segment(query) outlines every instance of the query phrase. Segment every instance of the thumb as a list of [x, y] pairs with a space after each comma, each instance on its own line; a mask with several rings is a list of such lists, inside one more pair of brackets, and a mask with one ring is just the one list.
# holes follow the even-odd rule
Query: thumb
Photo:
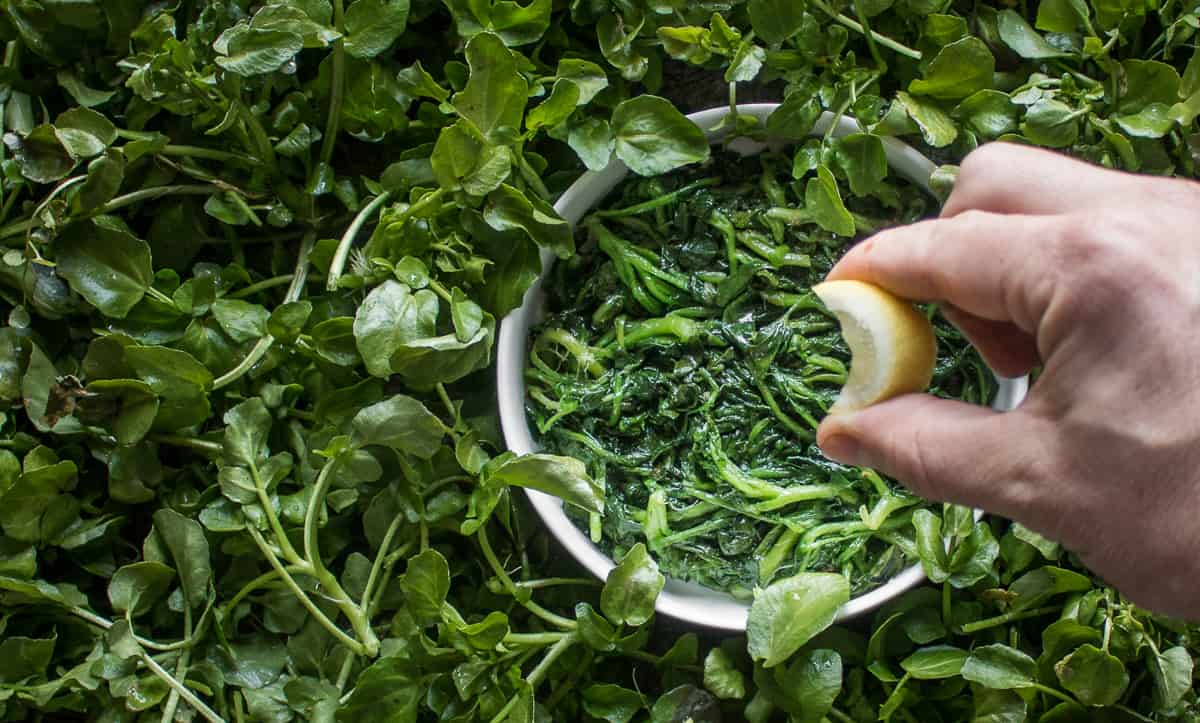
[[1031, 437], [1023, 428], [1020, 412], [1001, 413], [984, 407], [920, 394], [902, 396], [855, 412], [827, 416], [818, 429], [818, 445], [826, 456], [842, 463], [871, 468], [896, 479], [917, 494], [928, 499], [978, 507], [1010, 517], [1025, 518], [1033, 496], [1046, 486], [1033, 483], [1037, 452], [1022, 441]]

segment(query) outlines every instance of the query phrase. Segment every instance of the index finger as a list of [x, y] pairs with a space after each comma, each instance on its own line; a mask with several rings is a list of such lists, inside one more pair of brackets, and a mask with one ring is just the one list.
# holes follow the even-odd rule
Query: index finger
[[968, 211], [949, 218], [929, 220], [885, 230], [853, 247], [829, 272], [827, 279], [853, 279], [870, 282], [907, 299], [948, 302], [968, 313], [984, 319], [1010, 322], [1032, 335], [1048, 304], [1055, 270], [1044, 249], [1057, 234], [1060, 217], [994, 214], [980, 211]]

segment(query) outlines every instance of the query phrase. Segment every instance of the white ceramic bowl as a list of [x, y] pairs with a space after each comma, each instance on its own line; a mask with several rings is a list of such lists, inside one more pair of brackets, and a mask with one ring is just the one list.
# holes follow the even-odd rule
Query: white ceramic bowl
[[[498, 401], [503, 432], [508, 449], [520, 455], [539, 450], [527, 420], [524, 376], [529, 329], [542, 319], [544, 299], [540, 277], [527, 292], [522, 305], [503, 319], [497, 350]], [[724, 593], [687, 582], [669, 579], [657, 602], [657, 612], [691, 623], [726, 631], [744, 631], [749, 604]], [[602, 580], [615, 565], [566, 515], [558, 498], [537, 491], [525, 490], [533, 506], [550, 531], [582, 565]], [[572, 226], [609, 194], [628, 174], [625, 164], [615, 159], [602, 171], [586, 173], [566, 190], [555, 205], [555, 210]], [[837, 614], [840, 620], [869, 611], [925, 580], [920, 564], [914, 564], [874, 590], [851, 599]], [[899, 174], [926, 189], [935, 165], [913, 148], [893, 138], [883, 138], [889, 166]], [[992, 407], [1001, 410], [1013, 409], [1025, 396], [1028, 379], [999, 379], [999, 389]], [[707, 133], [710, 142], [720, 141], [724, 133], [712, 130], [727, 116], [728, 107], [721, 107], [690, 114], [688, 118]], [[823, 134], [835, 121], [834, 137], [860, 131], [854, 120], [847, 117], [836, 118], [826, 111], [811, 130], [814, 135]], [[756, 117], [762, 124], [778, 104], [752, 104], [739, 106], [739, 113]], [[729, 143], [732, 149], [745, 154], [759, 154], [767, 145], [742, 138]], [[543, 250], [541, 257], [544, 277], [555, 260], [553, 253]]]

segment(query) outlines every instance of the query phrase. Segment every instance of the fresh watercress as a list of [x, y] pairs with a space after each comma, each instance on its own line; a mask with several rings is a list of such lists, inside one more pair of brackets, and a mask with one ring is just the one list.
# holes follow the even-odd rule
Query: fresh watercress
[[[1061, 147], [1077, 156], [1126, 170], [1195, 176], [1200, 98], [1195, 7], [1190, 3], [1052, 0], [1023, 4], [906, 1], [530, 2], [434, 0], [227, 0], [167, 3], [8, 0], [0, 4], [0, 719], [9, 720], [369, 720], [850, 721], [1195, 720], [1196, 628], [1130, 606], [1052, 542], [996, 519], [975, 525], [966, 511], [929, 509], [917, 552], [942, 584], [922, 587], [850, 626], [822, 629], [771, 669], [751, 659], [746, 639], [697, 633], [646, 615], [661, 573], [638, 554], [608, 583], [590, 579], [551, 544], [511, 486], [543, 488], [598, 511], [598, 486], [567, 463], [502, 453], [489, 383], [494, 327], [540, 273], [539, 250], [571, 256], [571, 236], [549, 207], [570, 180], [621, 155], [629, 164], [700, 160], [705, 151], [679, 116], [741, 97], [785, 102], [767, 127], [801, 142], [820, 111], [852, 112], [873, 136], [898, 135], [951, 165], [980, 142], [1001, 138]], [[834, 158], [802, 141], [788, 159], [834, 227], [846, 225], [818, 166], [867, 193], [878, 175], [877, 147], [869, 138]], [[1001, 645], [1036, 662], [1034, 687], [993, 688], [953, 673], [955, 656]], [[407, 313], [396, 331], [362, 308], [379, 287], [382, 299]]]

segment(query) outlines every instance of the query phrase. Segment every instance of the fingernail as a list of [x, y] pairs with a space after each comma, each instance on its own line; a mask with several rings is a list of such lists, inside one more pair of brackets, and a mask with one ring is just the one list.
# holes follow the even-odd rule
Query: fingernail
[[861, 447], [857, 440], [847, 434], [832, 434], [820, 443], [819, 447], [822, 453], [828, 458], [844, 464], [855, 465], [860, 464]]

